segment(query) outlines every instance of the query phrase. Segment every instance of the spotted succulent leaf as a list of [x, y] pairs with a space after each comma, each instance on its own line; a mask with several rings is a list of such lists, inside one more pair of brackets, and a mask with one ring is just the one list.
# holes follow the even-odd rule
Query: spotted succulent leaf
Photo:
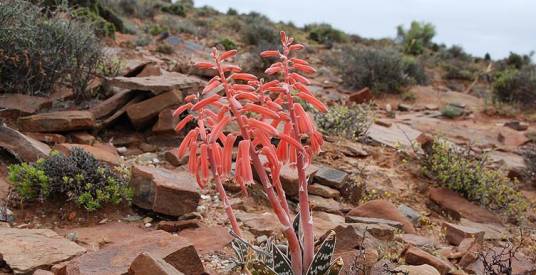
[[293, 275], [292, 270], [291, 264], [289, 258], [280, 250], [278, 246], [274, 244], [272, 247], [273, 257], [274, 271], [275, 271], [280, 275]]
[[330, 231], [328, 235], [324, 240], [318, 249], [308, 270], [307, 275], [322, 275], [326, 273], [330, 267], [331, 263], [332, 255], [333, 257], [336, 242], [335, 233], [334, 231]]

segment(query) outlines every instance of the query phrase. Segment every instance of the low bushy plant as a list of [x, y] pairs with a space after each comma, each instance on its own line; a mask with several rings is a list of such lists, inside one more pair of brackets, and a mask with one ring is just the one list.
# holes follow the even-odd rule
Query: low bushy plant
[[0, 9], [0, 90], [13, 93], [24, 93], [34, 95], [47, 95], [51, 93], [55, 85], [66, 85], [72, 87], [77, 97], [87, 96], [86, 91], [87, 84], [94, 74], [98, 61], [102, 58], [101, 45], [90, 25], [73, 20], [67, 15], [58, 15], [52, 14], [48, 16], [38, 7], [28, 2], [20, 0], [11, 0], [1, 3]]
[[346, 46], [337, 51], [334, 56], [325, 61], [333, 65], [341, 72], [344, 83], [352, 88], [359, 89], [366, 87], [370, 88], [376, 92], [400, 92], [403, 86], [410, 84], [424, 84], [426, 81], [426, 76], [422, 67], [415, 59], [405, 58], [398, 51], [388, 48], [377, 48], [357, 46]]
[[474, 64], [466, 62], [462, 60], [453, 59], [443, 63], [443, 67], [445, 71], [445, 79], [468, 80], [474, 80], [476, 73], [477, 75], [477, 70], [474, 66]]
[[373, 121], [374, 114], [370, 105], [364, 104], [357, 105], [346, 106], [342, 105], [335, 105], [330, 108], [327, 113], [315, 113], [315, 121], [320, 129], [326, 134], [340, 136], [353, 140], [358, 140], [366, 134]]
[[494, 78], [493, 84], [494, 98], [500, 101], [516, 103], [526, 107], [529, 106], [536, 106], [536, 66], [532, 65], [529, 65], [519, 69], [510, 68], [497, 72]]
[[221, 45], [225, 50], [229, 50], [236, 49], [237, 47], [236, 43], [231, 39], [229, 38], [222, 38], [217, 44]]
[[114, 170], [96, 160], [92, 155], [79, 148], [74, 148], [68, 156], [54, 152], [47, 158], [38, 160], [34, 163], [25, 163], [9, 166], [9, 179], [14, 184], [15, 190], [23, 202], [38, 200], [43, 201], [49, 199], [64, 199], [74, 202], [89, 211], [94, 211], [108, 203], [118, 204], [123, 201], [130, 201], [133, 195], [132, 190], [128, 185], [129, 177], [127, 173]]
[[492, 210], [496, 210], [505, 214], [514, 219], [522, 220], [523, 216], [529, 205], [526, 199], [516, 188], [517, 181], [512, 181], [500, 171], [496, 169], [488, 168], [485, 158], [478, 158], [470, 154], [468, 149], [455, 147], [442, 140], [434, 140], [431, 151], [424, 160], [424, 172], [436, 179], [440, 185], [457, 192], [470, 200], [478, 202], [485, 207]]
[[251, 12], [253, 13], [243, 16], [245, 24], [243, 26], [241, 30], [241, 38], [244, 43], [248, 45], [256, 45], [256, 46], [264, 44], [275, 44], [278, 40], [278, 31], [274, 27], [272, 22], [268, 18], [257, 13]]
[[430, 47], [432, 43], [432, 40], [436, 33], [435, 30], [435, 26], [430, 23], [414, 21], [412, 21], [410, 27], [406, 30], [401, 26], [397, 26], [397, 38], [402, 45], [404, 53], [416, 55], [422, 54], [426, 48]]
[[308, 38], [319, 43], [330, 46], [334, 43], [339, 43], [346, 42], [349, 40], [347, 35], [343, 32], [339, 30], [334, 28], [331, 25], [323, 23], [325, 24], [312, 24], [304, 26], [304, 30], [309, 33]]
[[172, 4], [163, 6], [161, 9], [162, 11], [163, 12], [179, 16], [183, 17], [186, 16], [186, 8], [180, 3], [174, 3]]
[[125, 68], [126, 64], [121, 59], [115, 58], [108, 58], [101, 60], [97, 65], [97, 74], [101, 76], [108, 77], [112, 77], [119, 76], [123, 69]]

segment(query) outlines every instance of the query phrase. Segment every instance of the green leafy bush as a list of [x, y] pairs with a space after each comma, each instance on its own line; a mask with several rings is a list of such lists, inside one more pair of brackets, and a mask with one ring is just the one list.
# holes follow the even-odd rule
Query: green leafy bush
[[438, 181], [440, 185], [457, 192], [470, 200], [477, 201], [482, 205], [492, 210], [497, 210], [515, 219], [521, 220], [525, 211], [528, 209], [529, 205], [524, 196], [516, 188], [517, 181], [512, 181], [501, 172], [496, 169], [487, 168], [485, 159], [478, 158], [471, 155], [469, 151], [460, 148], [456, 148], [444, 141], [437, 140], [433, 143], [431, 151], [424, 160], [424, 171]]
[[444, 62], [442, 67], [443, 67], [445, 71], [445, 79], [470, 80], [474, 80], [476, 73], [477, 75], [477, 70], [472, 63], [469, 63], [461, 60], [454, 59]]
[[101, 60], [97, 65], [97, 74], [101, 76], [108, 77], [112, 77], [119, 76], [121, 72], [125, 67], [126, 65], [121, 59], [115, 58], [108, 58]]
[[327, 113], [315, 113], [314, 119], [319, 128], [326, 134], [340, 136], [353, 140], [358, 140], [366, 134], [373, 120], [374, 114], [370, 105], [362, 104], [349, 106], [339, 105], [330, 106]]
[[401, 25], [397, 27], [397, 38], [400, 42], [402, 44], [404, 53], [416, 55], [422, 54], [425, 48], [431, 47], [432, 42], [431, 42], [436, 33], [435, 26], [430, 23], [422, 22], [412, 21], [409, 29], [405, 30]]
[[25, 93], [33, 95], [47, 95], [51, 93], [54, 86], [60, 84], [72, 87], [77, 97], [85, 97], [87, 84], [93, 76], [98, 62], [102, 57], [101, 46], [92, 29], [88, 24], [69, 19], [66, 15], [54, 15], [46, 16], [39, 7], [35, 6], [28, 2], [17, 0], [4, 1], [0, 6], [0, 90], [13, 93]]
[[97, 36], [102, 37], [114, 37], [116, 30], [115, 25], [109, 22], [100, 16], [89, 8], [80, 8], [73, 11], [73, 17], [81, 21], [89, 23], [94, 29]]
[[9, 166], [9, 177], [22, 201], [33, 201], [37, 199], [41, 201], [49, 199], [66, 199], [74, 202], [89, 211], [93, 211], [108, 203], [118, 204], [124, 200], [130, 201], [133, 195], [132, 191], [128, 184], [129, 177], [128, 173], [112, 170], [106, 165], [102, 164], [90, 154], [79, 148], [74, 148], [68, 156], [55, 152], [51, 153], [49, 157], [30, 164], [26, 163]]
[[217, 43], [220, 44], [226, 51], [229, 50], [236, 49], [237, 47], [236, 43], [231, 39], [229, 38], [223, 38]]
[[497, 72], [494, 78], [493, 85], [494, 97], [500, 101], [507, 102], [516, 103], [526, 107], [531, 106], [536, 106], [536, 66], [532, 65], [528, 65], [519, 70], [511, 68], [500, 71]]
[[449, 104], [446, 105], [446, 106], [441, 109], [441, 114], [445, 117], [453, 119], [454, 118], [462, 116], [464, 114], [464, 110], [462, 108]]
[[357, 46], [347, 46], [342, 48], [326, 61], [336, 67], [342, 75], [344, 83], [352, 88], [360, 89], [365, 87], [369, 87], [376, 92], [400, 92], [403, 86], [411, 84], [424, 84], [427, 80], [423, 67], [415, 59], [409, 58], [404, 58], [400, 53], [393, 49], [387, 48], [377, 48]]
[[269, 44], [273, 45], [277, 43], [279, 38], [279, 34], [273, 25], [273, 23], [266, 17], [257, 13], [253, 12], [247, 15], [243, 16], [244, 20], [244, 24], [241, 30], [241, 38], [244, 43], [250, 45], [256, 45]]
[[536, 144], [532, 144], [523, 149], [523, 156], [527, 165], [527, 173], [529, 178], [532, 179], [536, 179]]
[[186, 8], [180, 3], [175, 3], [168, 5], [164, 6], [161, 8], [162, 12], [164, 12], [172, 14], [179, 16], [186, 16]]
[[328, 45], [332, 45], [334, 43], [338, 43], [345, 42], [349, 40], [347, 35], [343, 32], [334, 28], [328, 24], [311, 24], [304, 27], [305, 31], [309, 33], [308, 37], [312, 40], [322, 44]]

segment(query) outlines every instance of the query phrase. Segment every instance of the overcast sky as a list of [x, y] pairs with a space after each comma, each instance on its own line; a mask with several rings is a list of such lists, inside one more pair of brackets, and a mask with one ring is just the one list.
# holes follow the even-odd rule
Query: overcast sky
[[330, 23], [337, 28], [369, 38], [395, 37], [396, 33], [396, 26], [402, 24], [406, 26], [413, 20], [432, 22], [436, 27], [437, 34], [433, 41], [449, 45], [456, 44], [463, 46], [469, 53], [482, 56], [488, 51], [494, 59], [504, 57], [511, 51], [522, 53], [528, 53], [536, 49], [536, 1], [532, 0], [373, 0], [366, 1], [358, 0], [331, 0], [325, 1], [313, 0], [195, 0], [196, 6], [208, 5], [225, 12], [230, 7], [234, 8], [241, 12], [258, 11], [277, 21], [291, 21], [300, 26], [307, 23], [320, 22]]

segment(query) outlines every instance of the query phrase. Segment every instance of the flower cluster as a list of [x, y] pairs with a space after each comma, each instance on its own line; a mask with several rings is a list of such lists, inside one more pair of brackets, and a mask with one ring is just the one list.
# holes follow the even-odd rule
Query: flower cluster
[[[196, 65], [200, 68], [218, 71], [217, 75], [212, 78], [201, 92], [187, 96], [185, 104], [176, 109], [174, 117], [189, 112], [177, 125], [176, 132], [180, 131], [188, 124], [195, 121], [197, 125], [183, 139], [178, 149], [178, 154], [181, 158], [189, 151], [188, 169], [196, 176], [198, 184], [202, 187], [206, 186], [209, 178], [213, 178], [235, 233], [240, 232], [233, 213], [222, 185], [222, 181], [232, 176], [232, 156], [233, 148], [238, 140], [238, 149], [234, 171], [234, 179], [247, 195], [247, 185], [253, 183], [253, 168], [256, 171], [279, 220], [283, 224], [292, 256], [293, 270], [299, 274], [311, 264], [314, 247], [312, 232], [312, 218], [309, 211], [305, 173], [305, 168], [311, 161], [314, 154], [318, 153], [323, 142], [322, 136], [316, 129], [310, 116], [299, 103], [293, 102], [296, 97], [309, 103], [321, 112], [325, 112], [328, 108], [307, 88], [311, 81], [302, 75], [316, 72], [307, 61], [290, 56], [295, 52], [304, 49], [303, 45], [293, 43], [293, 39], [281, 32], [282, 51], [263, 51], [261, 57], [277, 59], [265, 72], [269, 75], [281, 75], [282, 79], [266, 82], [251, 74], [245, 73], [237, 66], [227, 63], [238, 53], [234, 50], [220, 53], [214, 49], [211, 54], [213, 62], [201, 62]], [[279, 177], [281, 169], [285, 163], [297, 168], [300, 179], [300, 207], [301, 221], [304, 232], [304, 259], [302, 263], [299, 239], [291, 225], [291, 213]], [[229, 123], [236, 123], [239, 131], [233, 132], [225, 131]], [[301, 142], [304, 138], [309, 141], [305, 145]], [[258, 156], [264, 156], [264, 162]], [[265, 170], [270, 170], [269, 177]]]

